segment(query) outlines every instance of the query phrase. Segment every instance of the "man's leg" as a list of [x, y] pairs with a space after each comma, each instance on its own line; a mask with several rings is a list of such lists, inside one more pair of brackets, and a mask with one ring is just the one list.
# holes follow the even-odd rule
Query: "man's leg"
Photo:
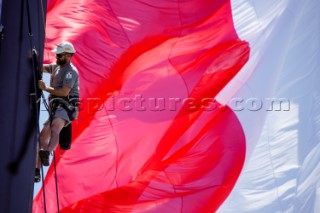
[[66, 122], [64, 119], [60, 118], [54, 118], [51, 124], [51, 136], [50, 141], [46, 150], [40, 150], [39, 153], [40, 158], [43, 165], [45, 166], [49, 166], [49, 158], [50, 152], [54, 151], [59, 142], [59, 136], [60, 132], [64, 126]]
[[[50, 123], [48, 120], [47, 122], [45, 122], [43, 127], [40, 133], [39, 139], [41, 144], [41, 149], [47, 149], [48, 144], [50, 137], [51, 134]], [[39, 144], [37, 144], [37, 151], [36, 162], [35, 177], [34, 181], [36, 182], [40, 182], [41, 177], [40, 174], [40, 170], [41, 162], [39, 156]]]
[[66, 122], [64, 119], [60, 118], [54, 118], [51, 125], [51, 137], [50, 142], [46, 150], [50, 152], [52, 152], [56, 147], [59, 143], [59, 135], [63, 127], [65, 126]]
[[[45, 122], [42, 130], [41, 130], [39, 138], [41, 146], [41, 149], [45, 150], [47, 149], [51, 133], [50, 124], [50, 122], [48, 121], [46, 122]], [[38, 153], [40, 149], [39, 148], [39, 144], [36, 146], [38, 147], [37, 158], [36, 164], [36, 168], [40, 168], [41, 165]]]

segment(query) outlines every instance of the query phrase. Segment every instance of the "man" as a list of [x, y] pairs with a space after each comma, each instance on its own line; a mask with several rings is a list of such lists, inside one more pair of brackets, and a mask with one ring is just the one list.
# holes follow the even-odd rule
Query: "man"
[[52, 52], [56, 54], [56, 64], [43, 64], [43, 72], [50, 73], [51, 75], [50, 82], [50, 86], [48, 86], [41, 80], [39, 80], [38, 85], [40, 89], [49, 93], [50, 111], [51, 116], [49, 118], [44, 124], [43, 128], [40, 133], [40, 143], [41, 145], [37, 159], [35, 175], [35, 182], [40, 182], [40, 161], [45, 166], [49, 165], [49, 154], [54, 151], [59, 142], [59, 135], [63, 127], [64, 127], [70, 124], [72, 120], [76, 118], [78, 110], [76, 103], [73, 101], [79, 99], [79, 77], [77, 69], [71, 62], [71, 58], [76, 51], [73, 45], [69, 42], [62, 42]]

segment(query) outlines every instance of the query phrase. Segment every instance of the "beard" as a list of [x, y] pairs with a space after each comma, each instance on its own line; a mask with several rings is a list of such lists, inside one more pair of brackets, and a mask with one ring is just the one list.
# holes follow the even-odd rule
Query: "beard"
[[56, 64], [60, 65], [61, 66], [65, 65], [67, 62], [66, 58], [64, 56], [63, 59], [58, 59], [56, 60]]

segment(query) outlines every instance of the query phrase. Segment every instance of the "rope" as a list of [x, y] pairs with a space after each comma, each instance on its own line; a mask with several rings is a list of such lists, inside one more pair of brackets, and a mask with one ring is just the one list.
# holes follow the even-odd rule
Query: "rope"
[[[58, 190], [58, 182], [57, 173], [55, 152], [53, 152], [53, 160], [54, 170], [55, 180], [56, 196], [57, 205], [58, 213], [60, 213], [59, 199]], [[49, 115], [50, 122], [50, 126], [52, 121], [52, 116], [53, 116], [51, 112], [53, 111], [49, 109], [50, 105], [47, 103], [43, 93], [43, 91], [41, 91], [41, 96], [43, 99], [43, 103]], [[50, 141], [48, 145], [49, 147], [50, 143]], [[44, 177], [43, 175], [42, 177]]]
[[[58, 184], [57, 175], [56, 162], [55, 153], [53, 152], [54, 167], [55, 177], [56, 194], [56, 198], [57, 202], [58, 213], [60, 213], [59, 201], [58, 190]], [[44, 48], [48, 42], [47, 41], [46, 33], [45, 18], [44, 11], [43, 0], [41, 0], [40, 3], [41, 3], [42, 13], [42, 21], [45, 37], [45, 43]], [[50, 121], [50, 125], [52, 121], [52, 114], [50, 109], [49, 111], [49, 105], [46, 101], [44, 96], [43, 91], [41, 91], [41, 95], [44, 101], [43, 102], [46, 109], [49, 114]], [[48, 56], [48, 60], [49, 58], [49, 52], [47, 52]]]
[[54, 152], [53, 154], [54, 167], [55, 173], [55, 181], [56, 185], [55, 183], [56, 188], [56, 192], [57, 202], [58, 213], [60, 213], [59, 203], [58, 200], [59, 202], [58, 191], [58, 181], [57, 177], [56, 164], [56, 159], [55, 155], [56, 156]]
[[[58, 190], [58, 181], [57, 177], [56, 160], [55, 153], [53, 152], [54, 169], [55, 177], [55, 181], [56, 195], [56, 199], [57, 203], [58, 213], [60, 213], [59, 199]], [[43, 103], [49, 115], [50, 124], [51, 126], [52, 120], [52, 109], [50, 109], [50, 106], [46, 101], [45, 97], [42, 90], [41, 92], [41, 96], [43, 100]], [[46, 32], [45, 21], [44, 8], [43, 4], [43, 0], [41, 0], [40, 3], [41, 3], [42, 13], [42, 21], [45, 37], [45, 43], [44, 47], [46, 46], [47, 42]], [[49, 60], [49, 54], [47, 51], [48, 57]], [[50, 141], [48, 145], [49, 147], [50, 143]]]

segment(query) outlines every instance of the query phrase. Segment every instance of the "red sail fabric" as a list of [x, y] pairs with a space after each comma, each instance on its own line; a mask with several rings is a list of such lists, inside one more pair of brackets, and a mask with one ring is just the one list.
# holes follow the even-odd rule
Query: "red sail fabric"
[[[248, 43], [240, 41], [234, 29], [229, 0], [159, 1], [155, 0], [105, 1], [99, 0], [69, 1], [57, 0], [48, 2], [46, 47], [50, 50], [60, 41], [67, 40], [73, 43], [78, 51], [72, 58], [80, 73], [82, 103], [79, 119], [73, 123], [73, 138], [72, 149], [62, 153], [57, 148], [57, 169], [59, 204], [61, 212], [213, 212], [218, 208], [231, 191], [241, 171], [245, 156], [245, 138], [241, 125], [231, 109], [216, 102], [214, 98], [221, 90], [239, 71], [248, 59], [249, 51]], [[56, 189], [52, 165], [45, 179], [46, 208], [48, 212], [57, 212]], [[33, 212], [43, 212], [44, 204], [42, 189], [34, 199]], [[54, 60], [54, 56], [47, 52], [45, 61]]]

